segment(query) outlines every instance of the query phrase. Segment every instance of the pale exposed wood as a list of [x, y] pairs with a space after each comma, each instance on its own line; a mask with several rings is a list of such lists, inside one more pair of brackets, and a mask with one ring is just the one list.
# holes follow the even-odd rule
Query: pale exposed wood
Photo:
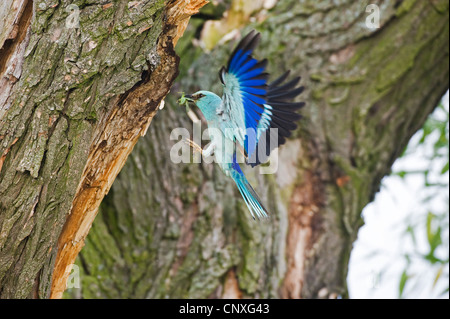
[[239, 284], [235, 272], [232, 268], [227, 274], [225, 279], [223, 295], [222, 296], [223, 299], [238, 299], [242, 298], [242, 293], [240, 289], [239, 288]]
[[305, 273], [305, 263], [311, 250], [313, 243], [313, 233], [320, 231], [321, 218], [318, 205], [323, 206], [323, 199], [321, 195], [324, 192], [320, 189], [321, 184], [317, 178], [315, 179], [311, 172], [306, 172], [303, 184], [297, 187], [293, 192], [289, 206], [289, 225], [286, 250], [287, 254], [287, 270], [282, 289], [282, 298], [292, 298], [296, 299], [301, 298], [301, 294]]
[[191, 16], [199, 12], [200, 9], [210, 1], [206, 0], [183, 0], [177, 0], [172, 2], [169, 6], [168, 14], [169, 24], [176, 25], [176, 31], [173, 40], [174, 47], [179, 39], [183, 34], [186, 28], [188, 23]]
[[18, 22], [28, 0], [2, 0], [0, 3], [0, 48], [2, 48], [4, 43], [7, 39], [14, 39], [18, 31]]
[[[0, 3], [0, 118], [1, 120], [11, 103], [9, 98], [13, 87], [21, 75], [25, 52], [29, 39], [29, 30], [28, 26], [30, 22], [32, 13], [32, 2], [28, 0], [6, 0]], [[0, 171], [2, 161], [0, 159]]]

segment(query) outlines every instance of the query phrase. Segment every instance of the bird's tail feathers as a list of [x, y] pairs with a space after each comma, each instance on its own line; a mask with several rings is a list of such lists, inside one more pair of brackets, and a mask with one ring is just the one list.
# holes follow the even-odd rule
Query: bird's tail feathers
[[[255, 216], [259, 219], [264, 218], [268, 218], [269, 217], [267, 209], [263, 205], [261, 200], [253, 188], [248, 181], [237, 163], [235, 163], [233, 172], [231, 175], [237, 186], [254, 220]], [[235, 168], [237, 164], [237, 170]]]

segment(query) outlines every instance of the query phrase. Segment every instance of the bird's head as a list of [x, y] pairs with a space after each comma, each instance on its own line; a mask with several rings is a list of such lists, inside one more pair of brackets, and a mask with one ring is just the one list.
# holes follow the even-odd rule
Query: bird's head
[[195, 104], [202, 112], [207, 120], [213, 120], [216, 115], [216, 110], [218, 106], [222, 103], [222, 99], [214, 93], [207, 91], [199, 91], [191, 95], [185, 95], [184, 97], [187, 101]]

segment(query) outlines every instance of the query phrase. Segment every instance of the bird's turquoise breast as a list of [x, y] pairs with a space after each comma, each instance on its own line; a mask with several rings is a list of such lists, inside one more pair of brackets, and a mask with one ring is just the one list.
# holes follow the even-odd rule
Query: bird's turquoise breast
[[215, 145], [214, 154], [216, 163], [220, 166], [227, 176], [229, 176], [231, 168], [235, 146], [233, 141], [226, 137], [221, 129], [218, 129], [216, 125], [211, 123], [209, 126], [209, 130], [211, 141]]

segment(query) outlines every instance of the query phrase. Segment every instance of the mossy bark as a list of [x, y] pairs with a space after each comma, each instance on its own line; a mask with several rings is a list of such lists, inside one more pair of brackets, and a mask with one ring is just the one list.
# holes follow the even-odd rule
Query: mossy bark
[[221, 90], [216, 71], [222, 66], [235, 43], [218, 44], [210, 54], [204, 54], [189, 43], [199, 33], [209, 39], [206, 20], [217, 12], [213, 10], [192, 22], [186, 36], [180, 44], [181, 74], [165, 107], [154, 120], [146, 137], [139, 142], [105, 200], [78, 261], [81, 269], [82, 289], [72, 289], [69, 294], [90, 298], [110, 297], [123, 298], [197, 298], [220, 297], [326, 298], [347, 297], [346, 274], [352, 245], [362, 224], [361, 211], [378, 190], [382, 177], [389, 173], [392, 163], [400, 155], [410, 138], [421, 126], [448, 87], [449, 65], [449, 14], [447, 1], [374, 1], [380, 8], [380, 29], [369, 29], [365, 23], [369, 1], [340, 1], [338, 5], [328, 1], [287, 1], [280, 1], [268, 12], [253, 12], [258, 21], [240, 31], [242, 36], [253, 27], [263, 34], [256, 55], [269, 58], [269, 70], [275, 77], [288, 68], [295, 75], [301, 75], [306, 89], [301, 99], [306, 102], [300, 127], [293, 138], [280, 149], [278, 172], [274, 175], [260, 175], [257, 170], [246, 169], [246, 173], [272, 214], [269, 222], [253, 222], [232, 181], [214, 164], [175, 164], [170, 161], [170, 149], [175, 142], [168, 139], [173, 127], [193, 128], [183, 109], [176, 106], [177, 91], [194, 92], [199, 89]]
[[205, 1], [192, 1], [190, 7], [183, 1], [152, 0], [148, 1], [68, 0], [7, 0], [1, 8], [1, 19], [14, 15], [12, 28], [1, 33], [0, 72], [2, 84], [0, 98], [0, 298], [58, 297], [64, 289], [68, 271], [83, 243], [100, 203], [139, 137], [144, 134], [159, 105], [169, 90], [178, 72], [178, 60], [173, 49], [189, 18], [196, 10], [195, 5]]

